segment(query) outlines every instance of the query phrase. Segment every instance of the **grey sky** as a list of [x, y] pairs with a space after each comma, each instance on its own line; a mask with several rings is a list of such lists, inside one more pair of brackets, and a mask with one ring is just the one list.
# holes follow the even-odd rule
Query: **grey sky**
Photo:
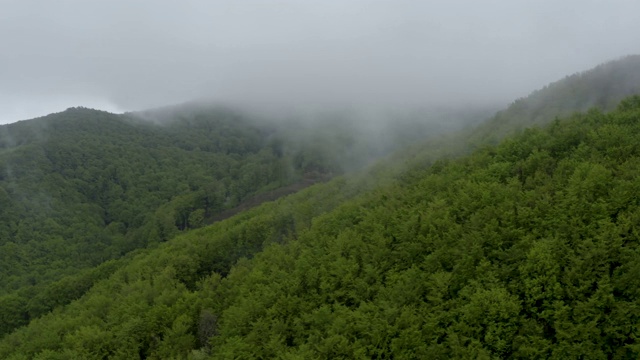
[[73, 106], [87, 106], [118, 112], [171, 104], [201, 98], [271, 106], [373, 105], [405, 106], [494, 101], [507, 103], [559, 78], [621, 56], [640, 52], [640, 3], [636, 0], [520, 0], [489, 1], [455, 0], [444, 1], [306, 0], [152, 1], [126, 0], [0, 0], [0, 124], [43, 115]]

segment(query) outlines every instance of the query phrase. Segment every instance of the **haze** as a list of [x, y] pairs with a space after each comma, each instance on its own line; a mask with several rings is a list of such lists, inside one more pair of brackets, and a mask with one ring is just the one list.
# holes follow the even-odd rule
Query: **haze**
[[267, 107], [308, 107], [361, 106], [406, 107], [436, 105], [496, 103], [505, 104], [566, 75], [593, 67], [600, 63], [640, 51], [640, 2], [628, 1], [422, 1], [302, 1], [172, 1], [0, 0], [0, 124], [44, 115], [73, 106], [85, 106], [116, 112], [136, 110], [200, 99]]

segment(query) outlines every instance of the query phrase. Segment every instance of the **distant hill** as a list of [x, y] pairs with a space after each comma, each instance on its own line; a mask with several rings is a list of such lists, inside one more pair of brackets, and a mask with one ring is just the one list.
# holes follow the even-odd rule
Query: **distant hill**
[[202, 225], [205, 218], [233, 206], [247, 196], [294, 182], [302, 170], [290, 167], [290, 161], [277, 153], [262, 129], [230, 114], [210, 113], [202, 118], [203, 124], [180, 123], [169, 126], [160, 126], [131, 118], [85, 108], [72, 108], [60, 113], [0, 127], [0, 254], [4, 257], [0, 264], [0, 294], [54, 280], [83, 268], [97, 265], [106, 260], [116, 258], [132, 250], [171, 238], [180, 231]]
[[496, 144], [507, 136], [516, 134], [528, 128], [547, 125], [557, 118], [567, 117], [577, 112], [583, 112], [593, 108], [603, 111], [613, 110], [621, 100], [631, 95], [640, 94], [640, 55], [630, 55], [597, 66], [593, 69], [567, 76], [540, 89], [534, 91], [528, 96], [516, 100], [505, 109], [487, 117], [485, 121], [478, 123], [470, 122], [468, 127], [414, 145], [394, 154], [394, 162], [408, 168], [418, 168], [429, 165], [438, 157], [453, 157], [467, 154], [474, 149], [481, 148], [489, 144]]
[[640, 94], [640, 55], [630, 55], [617, 60], [601, 64], [590, 70], [568, 76], [533, 92], [527, 97], [516, 100], [506, 109], [497, 113], [493, 119], [479, 127], [473, 134], [474, 141], [480, 143], [486, 140], [495, 141], [511, 132], [533, 126], [547, 124], [556, 118], [566, 117], [575, 112], [582, 112], [594, 108], [606, 111], [613, 110], [621, 100], [631, 95]]

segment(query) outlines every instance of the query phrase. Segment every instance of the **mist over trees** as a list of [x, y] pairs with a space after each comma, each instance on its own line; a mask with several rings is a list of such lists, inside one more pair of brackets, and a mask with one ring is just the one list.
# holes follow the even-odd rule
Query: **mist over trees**
[[479, 1], [300, 1], [296, 0], [188, 1], [4, 1], [0, 6], [0, 360], [159, 359], [640, 359], [640, 54], [640, 2], [626, 0], [590, 1], [569, 0]]
[[386, 106], [405, 108], [466, 103], [503, 105], [554, 80], [621, 55], [637, 53], [640, 42], [640, 24], [637, 20], [638, 3], [627, 0], [609, 0], [606, 7], [597, 1], [562, 0], [527, 0], [507, 3], [471, 1], [317, 1], [277, 0], [274, 4], [258, 0], [246, 0], [239, 2], [191, 0], [187, 4], [158, 0], [151, 5], [127, 0], [95, 1], [65, 0], [64, 4], [9, 1], [1, 12], [0, 43], [4, 45], [0, 65], [0, 123], [27, 119], [79, 105], [116, 112], [140, 110], [203, 98], [249, 106], [281, 107]]
[[70, 108], [63, 112], [0, 127], [0, 246], [1, 262], [0, 301], [6, 313], [3, 317], [0, 333], [5, 334], [56, 308], [80, 297], [96, 282], [107, 277], [125, 261], [122, 257], [134, 250], [157, 246], [183, 232], [206, 225], [264, 201], [363, 167], [397, 148], [442, 133], [484, 113], [467, 110], [467, 118], [458, 118], [458, 123], [444, 125], [437, 115], [424, 122], [420, 113], [397, 121], [382, 120], [374, 124], [348, 112], [329, 112], [314, 118], [268, 118], [226, 107], [207, 104], [186, 104], [141, 112], [117, 115], [85, 108]]
[[[347, 108], [308, 113], [264, 113], [208, 103], [192, 103], [118, 115], [81, 107], [0, 128], [0, 357], [9, 359], [130, 358], [419, 358], [638, 358], [636, 325], [640, 319], [637, 297], [638, 240], [636, 231], [638, 179], [640, 97], [624, 97], [640, 91], [639, 56], [629, 56], [555, 82], [490, 117], [490, 107], [380, 113]], [[300, 192], [259, 205], [263, 200], [305, 188]]]
[[595, 110], [558, 121], [542, 129], [533, 129], [457, 160], [439, 160], [427, 168], [409, 168], [410, 176], [385, 175], [388, 181], [372, 182], [372, 173], [384, 179], [379, 169], [319, 185], [206, 228], [191, 231], [127, 259], [106, 279], [98, 282], [81, 299], [48, 314], [2, 339], [0, 353], [5, 358], [165, 358], [290, 357], [307, 358], [436, 357], [459, 358], [479, 357], [544, 358], [608, 357], [624, 359], [638, 356], [634, 324], [640, 321], [635, 276], [638, 258], [635, 222], [639, 208], [636, 200], [640, 98], [634, 96], [622, 102], [616, 111], [607, 114]]
[[590, 70], [570, 75], [533, 92], [529, 96], [515, 100], [508, 108], [497, 113], [493, 119], [476, 131], [474, 137], [480, 141], [496, 141], [506, 135], [533, 125], [545, 125], [557, 118], [568, 116], [575, 112], [583, 112], [595, 107], [604, 110], [613, 110], [622, 99], [640, 92], [640, 55], [628, 55], [616, 60], [601, 64]]

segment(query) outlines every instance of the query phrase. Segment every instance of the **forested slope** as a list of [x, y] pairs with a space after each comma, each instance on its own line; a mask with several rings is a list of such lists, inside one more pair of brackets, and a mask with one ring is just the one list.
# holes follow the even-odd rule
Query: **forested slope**
[[515, 101], [506, 109], [497, 113], [491, 120], [479, 126], [472, 135], [472, 141], [480, 143], [491, 141], [495, 142], [506, 135], [533, 125], [542, 125], [547, 124], [556, 118], [568, 116], [575, 112], [583, 112], [593, 107], [606, 111], [613, 110], [621, 100], [629, 96], [640, 93], [640, 55], [631, 55], [596, 66], [595, 68], [568, 76], [533, 92], [528, 96]]
[[[237, 305], [254, 296], [255, 289], [284, 287], [269, 276], [250, 286], [253, 267], [269, 274], [270, 262], [286, 262], [287, 282], [302, 281], [298, 256], [306, 250], [317, 276], [325, 292], [318, 300], [296, 295], [292, 301], [327, 309], [317, 317], [333, 327], [339, 321], [336, 299], [351, 312], [350, 285], [337, 280], [342, 274], [359, 282], [364, 273], [333, 269], [323, 252], [339, 240], [343, 257], [345, 247], [368, 252], [357, 260], [357, 267], [368, 266], [367, 293], [377, 294], [387, 287], [388, 264], [366, 262], [377, 249], [391, 260], [400, 248], [406, 254], [395, 260], [418, 268], [420, 275], [405, 286], [422, 288], [423, 299], [414, 300], [411, 307], [433, 305], [424, 299], [425, 283], [433, 275], [417, 265], [422, 257], [430, 257], [437, 245], [419, 245], [414, 238], [441, 221], [441, 231], [449, 232], [460, 225], [424, 216], [436, 198], [449, 214], [470, 211], [465, 199], [454, 202], [452, 183], [462, 188], [477, 181], [474, 172], [503, 174], [484, 200], [503, 199], [497, 189], [513, 174], [525, 187], [527, 172], [542, 166], [552, 180], [578, 169], [569, 167], [560, 175], [554, 172], [567, 153], [540, 149], [594, 141], [591, 131], [612, 120], [614, 132], [603, 137], [626, 144], [625, 157], [635, 157], [634, 128], [621, 127], [613, 118], [632, 117], [637, 99], [630, 100], [616, 113], [607, 116], [595, 111], [553, 124], [550, 130], [530, 130], [496, 148], [511, 147], [519, 156], [492, 162], [501, 151], [486, 146], [529, 125], [550, 123], [557, 114], [567, 114], [592, 106], [608, 109], [619, 98], [640, 88], [636, 70], [640, 57], [632, 56], [574, 75], [533, 93], [473, 130], [435, 137], [443, 131], [419, 114], [400, 121], [402, 126], [361, 127], [345, 114], [327, 113], [319, 122], [265, 121], [228, 108], [188, 105], [120, 115], [79, 108], [0, 128], [0, 336], [30, 323], [0, 342], [0, 356], [55, 358], [113, 358], [221, 357], [234, 353], [264, 357], [286, 354], [296, 357], [385, 357], [407, 348], [398, 337], [400, 332], [387, 329], [385, 337], [360, 347], [361, 330], [345, 329], [313, 335], [291, 335], [290, 322], [300, 318], [271, 303], [269, 312], [258, 305], [271, 295], [259, 293], [256, 304]], [[524, 348], [541, 349], [537, 357], [571, 357], [569, 350], [558, 350], [558, 333], [566, 334], [565, 323], [531, 321], [521, 306], [517, 326], [531, 325], [534, 342], [522, 348], [519, 337], [502, 350], [486, 345], [487, 330], [473, 336], [460, 332], [467, 324], [435, 339], [444, 357], [473, 357], [485, 354], [506, 357], [536, 357]], [[320, 185], [207, 228], [180, 236], [249, 198], [310, 178], [322, 179], [356, 169], [393, 150], [417, 140], [423, 141], [358, 174]], [[522, 222], [520, 210], [543, 198], [549, 211], [572, 225], [550, 231], [563, 237], [582, 223], [551, 208], [555, 197], [564, 194], [567, 181], [549, 180], [539, 192], [540, 198], [520, 195], [508, 199]], [[451, 257], [447, 275], [453, 278], [458, 256], [474, 244], [461, 229], [436, 244]], [[635, 358], [634, 332], [627, 335], [595, 344], [590, 351], [610, 354], [628, 345], [619, 357]], [[443, 171], [469, 163], [442, 182], [437, 196], [419, 185]], [[522, 227], [512, 234], [525, 252], [539, 240], [537, 229]], [[611, 150], [605, 157], [610, 181], [623, 173], [613, 171], [621, 151]], [[230, 330], [228, 310], [246, 318], [242, 331]], [[522, 288], [515, 293], [500, 276], [497, 283], [523, 305]], [[276, 321], [287, 332], [273, 336], [274, 312], [288, 315]], [[465, 302], [458, 291], [449, 300], [445, 312]], [[540, 163], [520, 165], [528, 151], [538, 154]], [[481, 111], [464, 110], [455, 115], [467, 120], [482, 115]], [[380, 217], [364, 221], [368, 228], [358, 228], [372, 205]], [[384, 300], [392, 307], [409, 304], [396, 296]], [[378, 304], [368, 312], [383, 311], [378, 299], [365, 298], [358, 301]], [[563, 346], [577, 354], [584, 339]], [[562, 300], [557, 298], [540, 312], [551, 313]], [[567, 259], [552, 259], [565, 261], [553, 276], [561, 281]], [[342, 343], [347, 354], [325, 352]], [[426, 352], [416, 355], [439, 354], [423, 340]], [[322, 328], [307, 321], [303, 327], [309, 331]], [[502, 262], [489, 257], [490, 266], [502, 267]], [[335, 344], [318, 345], [335, 334]], [[452, 160], [476, 149], [467, 160]], [[546, 140], [531, 146], [529, 136]], [[504, 220], [499, 220], [495, 232], [503, 231]], [[454, 350], [451, 341], [458, 341], [462, 350]], [[324, 248], [312, 250], [317, 238]], [[612, 266], [635, 257], [628, 254]], [[267, 327], [254, 332], [257, 322]], [[633, 306], [626, 314], [636, 317]], [[617, 226], [618, 212], [611, 220]], [[228, 290], [216, 290], [224, 283]]]
[[[440, 161], [429, 168], [348, 201], [349, 181], [338, 179], [206, 228], [192, 231], [154, 249], [141, 253], [75, 302], [37, 320], [1, 340], [0, 356], [11, 359], [116, 358], [391, 358], [593, 358], [636, 359], [640, 354], [639, 338], [640, 252], [637, 226], [640, 216], [640, 96], [626, 99], [616, 111], [606, 114], [595, 110], [554, 123], [543, 129], [530, 129], [495, 146], [487, 146], [462, 159]], [[325, 193], [332, 190], [345, 195], [340, 199]]]
[[209, 218], [234, 206], [257, 193], [266, 192], [306, 179], [321, 179], [339, 172], [339, 159], [318, 148], [293, 147], [282, 131], [272, 124], [262, 123], [236, 112], [215, 108], [183, 110], [165, 119], [161, 124], [143, 120], [136, 114], [117, 115], [85, 108], [72, 108], [64, 112], [0, 127], [0, 305], [10, 316], [0, 318], [0, 335], [82, 295], [96, 281], [110, 274], [121, 262], [111, 262], [99, 268], [91, 269], [110, 259], [117, 259], [132, 250], [146, 247], [169, 239], [181, 232], [207, 223]]
[[8, 316], [0, 318], [0, 336], [80, 296], [97, 281], [107, 276], [128, 260], [107, 261], [120, 258], [132, 250], [153, 246], [187, 230], [199, 227], [219, 218], [239, 205], [244, 208], [262, 197], [315, 182], [358, 168], [408, 141], [439, 131], [428, 121], [415, 126], [410, 134], [403, 134], [400, 129], [370, 136], [362, 133], [362, 123], [344, 114], [312, 123], [303, 119], [285, 121], [262, 118], [224, 107], [202, 104], [186, 104], [181, 106], [117, 115], [85, 108], [72, 108], [60, 113], [0, 127], [0, 306]]
[[569, 116], [576, 112], [582, 112], [595, 108], [605, 111], [612, 111], [624, 98], [640, 93], [640, 55], [630, 55], [597, 66], [593, 69], [567, 76], [533, 92], [528, 96], [518, 99], [502, 110], [476, 125], [467, 127], [459, 131], [443, 134], [428, 141], [418, 142], [403, 150], [393, 154], [394, 162], [410, 168], [429, 164], [435, 153], [442, 157], [456, 157], [470, 152], [487, 144], [496, 144], [506, 136], [513, 135], [533, 126], [541, 126], [551, 123], [555, 119]]
[[[0, 127], [0, 254], [4, 254], [1, 266], [0, 296], [34, 285], [46, 285], [65, 276], [121, 256], [129, 251], [169, 239], [181, 231], [200, 226], [213, 216], [260, 192], [269, 191], [294, 183], [308, 176], [322, 179], [359, 168], [392, 151], [417, 141], [419, 145], [398, 153], [382, 167], [401, 173], [405, 167], [427, 166], [434, 158], [462, 154], [524, 126], [551, 121], [554, 116], [595, 106], [609, 107], [624, 96], [640, 89], [640, 56], [630, 56], [559, 81], [520, 100], [474, 130], [436, 138], [442, 131], [458, 128], [465, 123], [476, 123], [486, 115], [486, 111], [461, 108], [456, 112], [396, 114], [394, 122], [388, 123], [358, 118], [347, 112], [326, 112], [313, 121], [293, 118], [286, 121], [261, 118], [228, 108], [197, 103], [121, 115], [116, 115], [84, 108], [72, 108], [64, 112]], [[33, 290], [22, 295], [28, 299], [35, 294]]]
[[179, 130], [132, 122], [120, 116], [88, 109], [70, 109], [65, 112], [38, 119], [0, 127], [0, 203], [0, 231], [3, 279], [0, 285], [0, 294], [26, 285], [55, 280], [60, 274], [95, 265], [151, 243], [166, 240], [181, 230], [201, 225], [205, 216], [215, 213], [264, 188], [281, 186], [294, 180], [294, 169], [290, 169], [286, 159], [276, 156], [259, 129], [224, 117], [217, 122], [222, 123], [204, 139], [196, 137], [202, 131], [182, 125]]

